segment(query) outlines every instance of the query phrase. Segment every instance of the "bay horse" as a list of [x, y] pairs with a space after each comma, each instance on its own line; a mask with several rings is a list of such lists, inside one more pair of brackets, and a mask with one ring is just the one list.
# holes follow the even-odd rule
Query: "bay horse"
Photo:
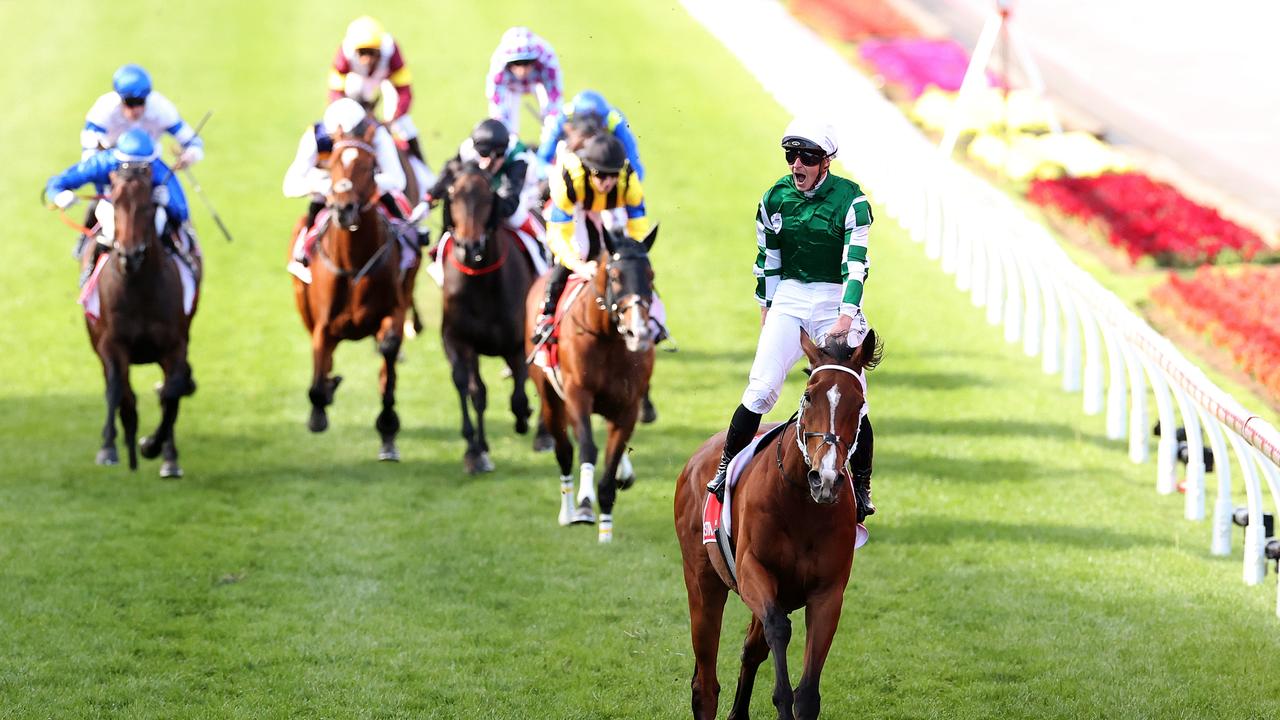
[[402, 330], [412, 298], [407, 294], [407, 276], [401, 277], [401, 247], [378, 208], [378, 190], [375, 183], [376, 156], [372, 144], [377, 125], [369, 121], [349, 135], [338, 130], [328, 164], [332, 189], [325, 202], [329, 215], [315, 246], [310, 285], [293, 277], [295, 300], [303, 322], [311, 337], [313, 373], [308, 395], [312, 407], [307, 427], [313, 432], [323, 432], [328, 426], [326, 407], [331, 403], [342, 376], [331, 376], [334, 350], [341, 340], [356, 340], [374, 336], [383, 361], [380, 377], [381, 410], [374, 424], [381, 437], [380, 461], [399, 461], [395, 440], [401, 423], [395, 409], [396, 361], [402, 340]]
[[[558, 345], [559, 371], [556, 378], [535, 363], [529, 369], [542, 401], [541, 422], [553, 436], [555, 453], [561, 476], [561, 502], [559, 524], [595, 524], [597, 448], [590, 425], [593, 412], [605, 418], [607, 426], [605, 470], [599, 485], [599, 543], [612, 541], [612, 513], [617, 490], [630, 488], [636, 478], [626, 453], [652, 374], [655, 352], [648, 310], [653, 300], [653, 271], [648, 255], [657, 237], [657, 226], [640, 242], [599, 226], [590, 217], [584, 219], [589, 245], [588, 257], [595, 257], [596, 272], [579, 295], [569, 300], [566, 288], [566, 301], [571, 303], [560, 321]], [[531, 338], [545, 292], [546, 275], [532, 285], [526, 303], [526, 345], [530, 357], [535, 351]], [[574, 506], [572, 469], [573, 449], [566, 427], [572, 426], [578, 441], [580, 465], [579, 492]]]
[[[873, 330], [856, 350], [840, 342], [837, 348], [817, 348], [806, 336], [801, 339], [812, 369], [796, 415], [746, 462], [731, 501], [736, 580], [725, 568], [715, 545], [703, 546], [703, 510], [707, 494], [705, 485], [715, 475], [725, 438], [723, 432], [706, 441], [691, 458], [678, 478], [674, 502], [675, 528], [681, 547], [695, 661], [692, 689], [693, 718], [710, 720], [716, 716], [719, 691], [716, 664], [724, 606], [730, 589], [736, 590], [752, 613], [741, 656], [741, 667], [730, 718], [747, 718], [757, 668], [773, 652], [775, 676], [773, 699], [779, 718], [816, 719], [820, 708], [819, 681], [838, 623], [855, 550], [857, 508], [846, 467], [856, 445], [861, 414], [865, 411], [864, 373], [877, 365], [883, 351]], [[791, 633], [789, 613], [804, 607], [806, 628], [803, 674], [794, 692], [790, 684], [786, 655]]]
[[[513, 383], [511, 406], [517, 434], [528, 433], [531, 411], [526, 389], [528, 370], [525, 360], [525, 299], [534, 280], [533, 268], [520, 249], [518, 238], [497, 219], [491, 176], [472, 162], [461, 165], [448, 192], [448, 209], [452, 222], [452, 238], [449, 250], [439, 259], [443, 265], [443, 303], [441, 329], [443, 349], [452, 370], [452, 378], [460, 399], [462, 419], [461, 433], [467, 444], [463, 462], [468, 473], [493, 471], [483, 417], [487, 406], [487, 390], [479, 372], [479, 355], [503, 357], [511, 371]], [[468, 400], [474, 408], [477, 420], [473, 426], [468, 408]]]
[[[115, 416], [119, 413], [131, 471], [137, 468], [137, 453], [150, 460], [163, 453], [160, 477], [182, 477], [175, 440], [175, 427], [181, 397], [193, 394], [196, 388], [187, 355], [191, 318], [184, 310], [182, 281], [178, 269], [157, 236], [151, 165], [123, 163], [112, 175], [109, 198], [114, 212], [114, 239], [97, 277], [100, 310], [97, 320], [86, 317], [90, 343], [102, 363], [106, 386], [107, 413], [102, 445], [94, 460], [100, 465], [118, 465]], [[129, 380], [130, 365], [159, 363], [164, 376], [158, 392], [163, 415], [154, 433], [135, 444], [138, 422], [137, 401]], [[194, 275], [198, 280], [201, 270], [197, 258]]]

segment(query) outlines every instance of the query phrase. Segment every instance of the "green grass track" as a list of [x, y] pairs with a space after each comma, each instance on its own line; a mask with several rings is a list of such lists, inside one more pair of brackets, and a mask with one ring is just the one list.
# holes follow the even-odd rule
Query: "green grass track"
[[[384, 2], [375, 9], [401, 43], [415, 77], [413, 115], [437, 164], [486, 110], [481, 92], [489, 54], [506, 26], [529, 23], [559, 49], [570, 93], [596, 87], [630, 116], [646, 159], [650, 213], [663, 224], [653, 259], [681, 353], [659, 356], [654, 395], [662, 417], [633, 438], [639, 485], [619, 498], [614, 546], [597, 547], [594, 531], [556, 527], [558, 484], [554, 461], [512, 433], [498, 361], [488, 361], [494, 475], [464, 476], [457, 404], [438, 341], [438, 293], [419, 288], [431, 329], [407, 346], [401, 370], [402, 464], [376, 464], [376, 357], [369, 343], [343, 346], [336, 360], [344, 382], [324, 436], [306, 432], [309, 351], [282, 267], [288, 232], [303, 206], [278, 194], [300, 130], [323, 111], [325, 70], [347, 22], [364, 8], [333, 2], [78, 2], [0, 4], [0, 27], [7, 28], [0, 111], [0, 718], [670, 718], [687, 716], [692, 657], [671, 505], [673, 482], [689, 452], [726, 423], [744, 385], [759, 322], [752, 294], [753, 210], [763, 189], [784, 171], [776, 139], [788, 117], [720, 46], [674, 2]], [[1101, 426], [983, 318], [891, 220], [874, 226], [867, 313], [886, 341], [886, 362], [870, 377], [878, 454], [871, 543], [859, 554], [823, 685], [825, 718], [1247, 718], [1280, 716], [1274, 574], [1258, 589], [1242, 586], [1239, 558], [1208, 556], [1208, 527], [1182, 521], [1180, 499], [1155, 496], [1153, 466], [1133, 466]], [[83, 114], [121, 62], [142, 62], [192, 123], [212, 107], [200, 179], [237, 238], [227, 245], [193, 196], [208, 272], [191, 347], [199, 393], [183, 404], [177, 431], [187, 478], [161, 482], [154, 462], [135, 473], [92, 465], [104, 412], [102, 377], [78, 312], [70, 233], [35, 201], [45, 178], [75, 161]], [[721, 654], [721, 680], [730, 694], [747, 614], [733, 598]], [[146, 431], [159, 416], [149, 391], [156, 370], [134, 371]], [[758, 716], [772, 716], [767, 666], [753, 705]], [[798, 393], [798, 372], [774, 415], [789, 415]]]

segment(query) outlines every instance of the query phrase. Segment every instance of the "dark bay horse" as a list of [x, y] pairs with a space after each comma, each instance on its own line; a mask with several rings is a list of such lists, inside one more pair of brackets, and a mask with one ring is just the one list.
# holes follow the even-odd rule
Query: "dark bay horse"
[[[561, 476], [560, 524], [595, 523], [595, 470], [598, 453], [590, 426], [593, 412], [606, 418], [608, 433], [604, 473], [599, 485], [600, 524], [598, 538], [601, 543], [612, 541], [612, 512], [618, 488], [628, 489], [636, 479], [626, 452], [654, 368], [654, 345], [648, 311], [653, 299], [653, 270], [647, 255], [656, 240], [657, 226], [641, 242], [598, 227], [590, 218], [584, 218], [590, 247], [595, 249], [596, 274], [564, 315], [559, 328], [559, 378], [552, 378], [536, 364], [529, 369], [542, 401], [542, 422], [552, 435]], [[528, 295], [526, 339], [531, 337], [545, 291], [546, 275], [535, 282]], [[572, 446], [566, 428], [571, 425], [578, 440], [580, 460], [579, 489], [576, 508], [573, 501]], [[531, 355], [534, 351], [531, 341], [525, 340]]]
[[[452, 242], [448, 252], [439, 259], [443, 264], [443, 304], [441, 329], [443, 348], [451, 367], [453, 381], [459, 395], [462, 417], [462, 435], [468, 443], [463, 462], [469, 473], [493, 471], [485, 432], [484, 415], [487, 404], [487, 390], [479, 372], [479, 355], [503, 357], [512, 373], [511, 409], [515, 417], [515, 431], [520, 434], [528, 433], [531, 410], [525, 387], [528, 371], [525, 361], [525, 301], [534, 278], [533, 268], [518, 246], [518, 239], [500, 223], [494, 211], [495, 197], [490, 175], [473, 163], [462, 164], [450, 189], [448, 206], [452, 221]], [[476, 420], [473, 426], [467, 400], [475, 409]]]
[[[752, 613], [741, 657], [742, 663], [730, 718], [746, 718], [757, 669], [772, 651], [775, 674], [774, 702], [779, 718], [816, 719], [820, 708], [819, 681], [838, 623], [855, 549], [857, 507], [845, 466], [855, 446], [866, 394], [860, 376], [879, 362], [881, 350], [873, 330], [859, 348], [818, 349], [806, 337], [802, 340], [812, 368], [795, 420], [746, 463], [731, 502], [738, 592]], [[692, 688], [693, 718], [710, 720], [716, 716], [719, 690], [716, 663], [724, 607], [732, 579], [718, 572], [703, 541], [702, 512], [706, 498], [705, 484], [714, 476], [724, 441], [724, 432], [705, 442], [689, 461], [677, 481], [674, 504], [676, 532], [681, 546], [695, 660]], [[790, 684], [786, 654], [791, 632], [789, 613], [804, 606], [806, 629], [803, 674], [794, 692]]]
[[[150, 460], [163, 453], [160, 477], [182, 477], [174, 435], [180, 399], [195, 392], [195, 384], [187, 355], [191, 317], [184, 312], [182, 281], [177, 268], [160, 241], [155, 225], [156, 207], [152, 198], [152, 171], [149, 165], [122, 164], [113, 174], [109, 198], [114, 208], [115, 228], [111, 251], [98, 277], [100, 312], [96, 321], [86, 319], [90, 342], [102, 362], [106, 385], [107, 416], [103, 434], [103, 444], [95, 459], [100, 465], [117, 465], [115, 415], [119, 412], [131, 469], [137, 469], [137, 451]], [[159, 363], [164, 377], [158, 392], [163, 414], [155, 433], [135, 444], [138, 423], [137, 402], [129, 380], [130, 365]]]
[[410, 278], [402, 276], [400, 268], [401, 249], [386, 220], [379, 214], [375, 180], [376, 158], [371, 142], [378, 126], [370, 123], [348, 136], [337, 132], [329, 163], [332, 190], [326, 204], [330, 216], [316, 243], [310, 285], [294, 277], [295, 299], [304, 324], [310, 334], [313, 356], [313, 375], [308, 394], [312, 407], [307, 427], [313, 432], [321, 432], [328, 428], [327, 410], [342, 376], [331, 376], [334, 350], [340, 341], [375, 336], [384, 363], [380, 375], [382, 408], [374, 424], [381, 437], [380, 460], [396, 461], [400, 458], [395, 443], [400, 424], [395, 408], [396, 362], [402, 340], [402, 331], [411, 301], [406, 288], [412, 287]]

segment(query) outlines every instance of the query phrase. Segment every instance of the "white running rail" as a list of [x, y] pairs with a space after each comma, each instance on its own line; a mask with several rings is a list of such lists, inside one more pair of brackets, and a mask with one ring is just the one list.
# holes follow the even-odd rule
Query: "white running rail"
[[[1215, 385], [1165, 338], [1072, 262], [1044, 227], [1027, 217], [1007, 196], [938, 152], [937, 148], [840, 55], [773, 0], [682, 0], [688, 12], [724, 44], [790, 113], [828, 118], [841, 138], [840, 158], [852, 174], [954, 280], [993, 325], [1003, 325], [1006, 341], [1021, 344], [1027, 356], [1040, 356], [1045, 373], [1062, 375], [1063, 390], [1082, 393], [1082, 409], [1087, 416], [1104, 413], [1107, 438], [1128, 441], [1129, 458], [1139, 464], [1150, 457], [1152, 396], [1162, 432], [1156, 448], [1156, 492], [1174, 494], [1179, 480], [1175, 428], [1186, 427], [1188, 460], [1182, 479], [1185, 491], [1185, 518], [1199, 522], [1211, 516], [1210, 553], [1224, 556], [1232, 553], [1232, 452], [1247, 499], [1248, 522], [1244, 535], [1243, 581], [1251, 586], [1262, 583], [1266, 574], [1263, 482], [1268, 488], [1272, 510], [1280, 508], [1280, 433]], [[1218, 484], [1210, 516], [1208, 510], [1202, 434], [1208, 438]], [[1275, 610], [1280, 617], [1280, 591]]]

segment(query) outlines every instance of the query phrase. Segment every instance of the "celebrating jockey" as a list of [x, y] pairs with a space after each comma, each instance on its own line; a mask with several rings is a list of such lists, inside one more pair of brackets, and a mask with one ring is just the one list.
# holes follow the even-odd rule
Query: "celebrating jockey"
[[[308, 127], [300, 138], [294, 160], [286, 172], [282, 186], [284, 197], [310, 196], [311, 200], [306, 221], [298, 236], [289, 270], [306, 281], [309, 274], [303, 240], [323, 207], [331, 188], [327, 163], [334, 144], [333, 135], [340, 131], [345, 135], [361, 135], [369, 122], [374, 122], [361, 104], [351, 98], [341, 98], [328, 105], [321, 122]], [[381, 204], [397, 219], [406, 219], [408, 205], [403, 196], [406, 180], [394, 142], [386, 128], [379, 126], [374, 133], [372, 144], [377, 161], [375, 180]]]
[[388, 82], [394, 87], [397, 97], [389, 122], [394, 133], [406, 142], [410, 155], [425, 165], [426, 161], [418, 140], [418, 131], [408, 114], [412, 103], [411, 73], [394, 38], [373, 17], [363, 16], [351, 22], [335, 57], [329, 75], [329, 101], [333, 102], [345, 96], [358, 102], [371, 111], [381, 98], [383, 82]]
[[526, 27], [512, 27], [504, 33], [498, 46], [491, 57], [485, 92], [489, 103], [489, 116], [501, 121], [513, 135], [519, 132], [519, 103], [526, 94], [536, 94], [539, 102], [539, 115], [543, 123], [540, 146], [544, 145], [559, 117], [562, 99], [562, 78], [556, 53], [549, 43]]
[[564, 135], [564, 123], [594, 118], [602, 128], [615, 135], [625, 147], [628, 160], [638, 177], [643, 181], [645, 172], [638, 153], [638, 145], [625, 116], [618, 110], [607, 102], [601, 94], [595, 91], [589, 90], [580, 93], [571, 100], [551, 127], [550, 133], [545, 137], [545, 141], [540, 145], [538, 154], [543, 163], [552, 164], [558, 151], [558, 146]]
[[84, 128], [81, 134], [82, 159], [87, 159], [103, 149], [113, 148], [126, 131], [137, 128], [145, 132], [154, 143], [165, 133], [172, 135], [179, 145], [180, 153], [172, 166], [175, 171], [193, 164], [203, 158], [203, 141], [181, 117], [173, 103], [161, 93], [153, 90], [149, 74], [139, 65], [130, 64], [120, 67], [112, 76], [113, 91], [100, 96], [88, 111]]
[[[707, 490], [721, 497], [729, 461], [754, 438], [762, 416], [774, 407], [788, 370], [802, 357], [801, 334], [802, 329], [817, 343], [846, 341], [850, 347], [860, 346], [869, 329], [861, 309], [868, 266], [868, 235], [873, 219], [869, 201], [856, 183], [829, 173], [830, 164], [839, 148], [831, 126], [797, 119], [787, 127], [781, 142], [790, 171], [765, 192], [757, 212], [756, 297], [761, 307], [762, 328], [746, 391], [730, 422], [718, 471]], [[860, 521], [876, 511], [870, 496], [873, 442], [869, 419], [864, 415], [859, 430], [857, 448], [850, 462]]]
[[[49, 179], [44, 192], [58, 208], [66, 210], [77, 201], [75, 190], [88, 183], [103, 187], [110, 185], [112, 172], [124, 165], [133, 166], [150, 165], [154, 189], [153, 198], [157, 205], [155, 217], [157, 234], [190, 263], [190, 255], [199, 255], [198, 245], [190, 227], [188, 207], [184, 193], [175, 174], [160, 158], [159, 150], [149, 133], [141, 128], [133, 128], [120, 135], [111, 150], [101, 150]], [[94, 243], [94, 253], [86, 267], [92, 268], [98, 256], [107, 247], [100, 243]]]
[[469, 136], [461, 145], [457, 156], [447, 163], [434, 186], [426, 192], [427, 203], [445, 200], [444, 224], [447, 230], [451, 220], [447, 207], [447, 194], [462, 163], [473, 162], [492, 176], [496, 200], [493, 210], [498, 220], [503, 222], [516, 233], [528, 251], [539, 275], [547, 269], [542, 245], [545, 233], [541, 219], [529, 210], [538, 203], [538, 185], [529, 169], [535, 161], [531, 153], [517, 137], [509, 133], [505, 125], [494, 119], [486, 119], [477, 125]]

